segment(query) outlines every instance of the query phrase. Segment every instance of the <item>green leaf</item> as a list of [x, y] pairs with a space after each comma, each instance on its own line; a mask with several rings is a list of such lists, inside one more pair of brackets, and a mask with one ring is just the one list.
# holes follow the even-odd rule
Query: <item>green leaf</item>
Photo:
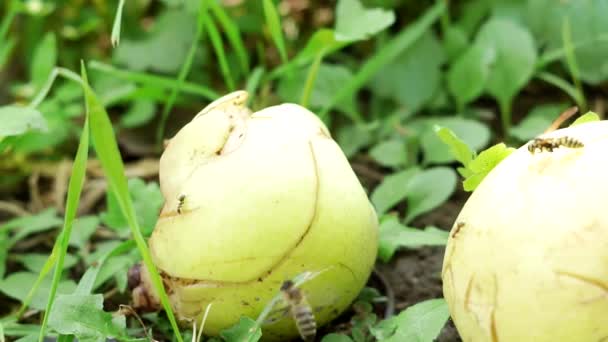
[[511, 20], [499, 19], [491, 19], [483, 25], [478, 34], [475, 44], [480, 45], [483, 50], [487, 49], [494, 50], [495, 56], [495, 60], [492, 66], [486, 85], [486, 90], [501, 103], [507, 103], [528, 83], [534, 72], [537, 55], [535, 43], [533, 38], [529, 31], [524, 27]]
[[527, 141], [539, 135], [545, 131], [559, 115], [562, 112], [567, 108], [567, 104], [545, 104], [534, 107], [516, 126], [514, 126], [510, 129], [509, 134], [521, 141]]
[[378, 215], [380, 216], [397, 204], [404, 200], [408, 194], [408, 184], [414, 175], [420, 171], [418, 167], [413, 167], [406, 170], [402, 171], [386, 176], [378, 186], [374, 190], [371, 195], [371, 200], [375, 207]]
[[[307, 107], [312, 109], [324, 107], [330, 103], [332, 95], [340, 89], [343, 85], [351, 80], [353, 76], [352, 72], [347, 68], [341, 65], [334, 65], [324, 63], [320, 65], [317, 77], [313, 87]], [[292, 102], [296, 103], [303, 91], [307, 76], [307, 69], [302, 69], [292, 74], [287, 74], [280, 80], [277, 91], [280, 97], [286, 102]], [[354, 95], [343, 100], [337, 107], [345, 112], [354, 112], [356, 108]]]
[[362, 125], [352, 124], [350, 125], [341, 125], [338, 129], [336, 138], [345, 155], [349, 158], [353, 156], [363, 148], [367, 147], [371, 143], [373, 138], [369, 128]]
[[441, 66], [445, 59], [443, 47], [433, 33], [427, 32], [410, 46], [391, 63], [379, 71], [372, 80], [371, 84], [372, 90], [382, 96], [389, 98], [402, 105], [411, 111], [417, 111], [434, 98], [441, 83]]
[[130, 267], [134, 265], [137, 261], [136, 256], [130, 255], [128, 256], [117, 256], [107, 259], [97, 274], [93, 289], [97, 289], [103, 284], [112, 278], [116, 279], [118, 285], [117, 287], [119, 291], [123, 292], [126, 287], [127, 273]]
[[[35, 342], [39, 339], [38, 338], [37, 334], [31, 334], [22, 337], [16, 340], [15, 342]], [[59, 340], [58, 342], [60, 342]]]
[[594, 112], [590, 111], [576, 119], [570, 126], [574, 126], [585, 123], [589, 122], [600, 121], [600, 117]]
[[[129, 192], [132, 198], [138, 221], [142, 229], [142, 233], [147, 237], [152, 231], [156, 223], [157, 217], [164, 200], [157, 183], [153, 182], [146, 184], [142, 179], [134, 178], [128, 181]], [[103, 223], [116, 230], [123, 230], [128, 226], [128, 222], [121, 210], [119, 201], [114, 193], [108, 191], [107, 196], [107, 205], [108, 211], [101, 214], [100, 217]]]
[[472, 160], [475, 154], [475, 152], [449, 128], [445, 127], [436, 126], [435, 131], [436, 134], [441, 140], [444, 143], [449, 147], [451, 155], [464, 166], [467, 167]]
[[[111, 248], [107, 249], [103, 247], [104, 245], [95, 252], [96, 256], [90, 258], [94, 263], [89, 267], [81, 278], [75, 291], [74, 294], [90, 294], [95, 288], [95, 284], [100, 282], [98, 281], [98, 277], [105, 265], [106, 261], [115, 256], [131, 251], [134, 247], [134, 240], [128, 240], [117, 244], [113, 242]], [[99, 250], [103, 248], [103, 252]], [[127, 275], [125, 271], [123, 275]]]
[[447, 85], [450, 92], [454, 97], [459, 106], [460, 110], [467, 104], [479, 97], [484, 91], [494, 61], [496, 57], [496, 50], [485, 48], [479, 45], [473, 45], [454, 62], [447, 73]]
[[298, 52], [298, 54], [287, 63], [279, 66], [275, 68], [270, 72], [269, 79], [273, 79], [284, 75], [294, 68], [303, 67], [308, 65], [320, 54], [328, 55], [350, 44], [350, 42], [345, 42], [336, 40], [334, 30], [323, 28], [315, 32], [308, 41], [305, 47]]
[[339, 0], [336, 7], [336, 25], [335, 30], [337, 40], [346, 41], [363, 40], [368, 38], [385, 29], [394, 23], [395, 19], [395, 15], [394, 11], [381, 8], [366, 8], [361, 0]]
[[321, 342], [353, 342], [353, 340], [348, 336], [344, 334], [335, 333], [331, 333], [326, 335], [321, 339]]
[[132, 128], [144, 125], [152, 120], [156, 111], [156, 107], [154, 102], [146, 100], [134, 100], [128, 110], [121, 118], [120, 121], [121, 126], [125, 128]]
[[444, 299], [436, 299], [426, 300], [408, 308], [395, 317], [395, 321], [397, 328], [394, 335], [383, 341], [390, 342], [399, 342], [403, 341], [420, 342], [427, 342], [434, 341], [438, 336], [450, 316], [447, 304]]
[[[45, 263], [49, 257], [47, 254], [31, 253], [26, 254], [20, 254], [14, 255], [15, 259], [20, 262], [30, 271], [36, 273], [40, 273]], [[66, 254], [63, 266], [63, 269], [68, 269], [74, 266], [78, 262], [78, 258], [70, 254]]]
[[408, 195], [407, 197], [408, 209], [405, 220], [406, 224], [410, 222], [416, 217], [437, 207], [446, 201], [456, 189], [457, 179], [455, 172], [451, 168], [445, 167], [434, 167], [418, 173], [412, 178], [408, 184]]
[[[361, 65], [353, 79], [342, 87], [339, 92], [335, 93], [329, 105], [324, 107], [319, 114], [322, 117], [326, 117], [330, 110], [337, 104], [356, 93], [360, 89], [378, 72], [394, 61], [401, 53], [409, 48], [421, 38], [441, 15], [446, 10], [445, 2], [441, 1], [431, 7], [417, 20], [401, 31]], [[349, 117], [356, 121], [362, 121], [360, 117]]]
[[497, 165], [516, 149], [508, 147], [503, 143], [499, 143], [480, 153], [469, 165], [469, 169], [472, 174], [464, 180], [463, 185], [465, 191], [473, 191], [489, 173]]
[[461, 117], [450, 117], [446, 118], [428, 119], [427, 123], [433, 124], [424, 130], [420, 140], [421, 147], [424, 154], [424, 161], [427, 163], [446, 163], [455, 160], [454, 156], [450, 151], [448, 146], [443, 142], [440, 139], [434, 131], [434, 126], [437, 125], [449, 128], [456, 136], [461, 137], [464, 143], [468, 145], [471, 150], [476, 151], [486, 146], [490, 140], [490, 130], [487, 126], [476, 120], [460, 118]]
[[26, 107], [22, 107], [9, 105], [0, 107], [0, 122], [3, 122], [0, 126], [0, 141], [3, 137], [20, 135], [31, 130], [36, 130], [47, 131], [48, 129], [47, 122], [38, 110]]
[[103, 311], [103, 297], [100, 293], [95, 295], [61, 295], [57, 297], [56, 303], [50, 315], [49, 326], [59, 333], [75, 335], [79, 340], [86, 341], [104, 341], [108, 338], [117, 338], [124, 337], [126, 324], [124, 315], [114, 315]]
[[42, 39], [36, 48], [33, 55], [30, 75], [31, 81], [36, 90], [40, 89], [46, 82], [57, 62], [57, 45], [55, 36], [53, 32], [48, 32]]
[[[571, 24], [571, 36], [574, 49], [574, 53], [581, 79], [590, 84], [597, 84], [608, 79], [608, 62], [605, 57], [608, 53], [608, 24], [605, 19], [604, 13], [608, 10], [608, 4], [603, 0], [573, 1], [565, 1], [537, 0], [529, 3], [528, 14], [528, 23], [532, 27], [536, 37], [547, 45], [547, 51], [542, 59], [561, 60], [566, 68], [568, 63], [567, 59], [563, 58], [566, 53], [562, 35], [562, 25], [567, 19]], [[551, 54], [558, 58], [552, 56], [547, 58]]]
[[0, 232], [0, 280], [5, 277], [4, 276], [6, 271], [6, 263], [10, 246], [8, 232]]
[[262, 335], [262, 330], [257, 326], [257, 322], [247, 317], [241, 317], [239, 322], [232, 327], [224, 330], [220, 334], [226, 341], [235, 342], [254, 342], [259, 340]]
[[[19, 301], [23, 301], [26, 297], [30, 289], [30, 285], [35, 283], [38, 277], [38, 274], [27, 272], [19, 272], [11, 274], [1, 281], [0, 282], [0, 291], [6, 295]], [[51, 277], [45, 277], [31, 301], [30, 307], [36, 309], [41, 310], [45, 308], [49, 295], [51, 284]], [[71, 280], [63, 280], [59, 282], [57, 293], [67, 294], [73, 292], [77, 285]]]
[[31, 234], [48, 230], [59, 226], [62, 224], [62, 220], [57, 215], [55, 208], [49, 208], [34, 215], [21, 217], [11, 220], [0, 227], [0, 231], [9, 230], [14, 230], [14, 234], [10, 240], [10, 245], [11, 245], [25, 237]]
[[173, 73], [179, 69], [186, 57], [195, 35], [196, 29], [196, 19], [186, 11], [178, 10], [168, 10], [162, 12], [156, 19], [152, 28], [142, 40], [135, 40], [124, 38], [122, 42], [114, 51], [114, 61], [120, 64], [126, 65], [128, 69], [139, 71], [150, 69], [158, 72]]
[[99, 225], [100, 221], [99, 217], [95, 216], [83, 216], [78, 218], [77, 218], [73, 225], [73, 229], [70, 238], [70, 245], [77, 247], [80, 249], [84, 248], [92, 235], [95, 231]]
[[409, 248], [415, 248], [423, 246], [442, 246], [446, 244], [449, 236], [449, 232], [433, 227], [427, 227], [423, 230], [415, 228], [408, 227], [401, 224], [396, 217], [390, 217], [383, 220], [380, 226], [378, 257], [384, 262], [389, 262], [397, 249], [402, 247]]
[[465, 51], [469, 44], [468, 36], [464, 29], [456, 25], [450, 25], [445, 32], [443, 43], [447, 58], [451, 61], [459, 56]]
[[379, 164], [383, 166], [390, 167], [396, 167], [403, 166], [407, 161], [407, 150], [405, 142], [401, 140], [394, 139], [381, 142], [372, 148], [369, 153], [372, 158]]

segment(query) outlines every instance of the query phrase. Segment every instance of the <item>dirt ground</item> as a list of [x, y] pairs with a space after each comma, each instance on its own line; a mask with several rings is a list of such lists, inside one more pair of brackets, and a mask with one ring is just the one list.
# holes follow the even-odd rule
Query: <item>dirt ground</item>
[[[396, 310], [399, 311], [424, 300], [443, 297], [442, 290], [441, 271], [444, 253], [444, 247], [425, 247], [420, 249], [399, 251], [389, 263], [385, 264], [379, 262], [376, 267], [386, 278], [395, 293]], [[432, 225], [445, 230], [450, 230], [469, 194], [459, 190], [452, 196], [450, 200], [438, 208], [416, 220], [412, 225], [416, 227], [424, 227], [428, 225]], [[462, 341], [459, 336], [451, 320], [449, 320], [436, 341], [441, 342], [455, 342]]]

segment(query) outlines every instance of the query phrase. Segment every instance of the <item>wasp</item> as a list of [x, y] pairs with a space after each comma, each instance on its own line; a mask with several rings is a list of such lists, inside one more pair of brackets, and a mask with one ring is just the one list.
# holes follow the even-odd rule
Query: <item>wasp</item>
[[301, 338], [305, 341], [312, 341], [316, 334], [316, 323], [312, 309], [308, 303], [302, 291], [296, 287], [293, 281], [289, 280], [283, 282], [281, 288], [284, 298], [287, 303]]
[[186, 196], [184, 194], [180, 194], [182, 195], [179, 195], [178, 200], [177, 213], [180, 214], [182, 213], [182, 211], [184, 204]]
[[556, 138], [535, 138], [528, 146], [528, 151], [533, 154], [537, 151], [544, 151], [553, 152], [553, 150], [560, 147], [575, 148], [580, 148], [584, 147], [584, 144], [578, 140], [567, 136]]

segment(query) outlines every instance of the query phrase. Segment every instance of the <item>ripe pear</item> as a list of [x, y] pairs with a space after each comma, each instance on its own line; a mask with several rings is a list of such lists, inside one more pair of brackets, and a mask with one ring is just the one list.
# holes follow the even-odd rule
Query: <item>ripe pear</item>
[[[278, 291], [283, 282], [305, 272], [322, 272], [302, 285], [302, 290], [313, 311], [318, 326], [325, 324], [343, 312], [356, 297], [368, 280], [376, 258], [378, 239], [378, 220], [373, 207], [344, 154], [323, 123], [315, 114], [296, 104], [280, 104], [253, 113], [245, 106], [247, 92], [238, 91], [213, 102], [186, 125], [169, 141], [160, 161], [160, 185], [165, 201], [156, 226], [149, 240], [149, 247], [155, 264], [161, 273], [174, 310], [183, 322], [199, 321], [208, 305], [212, 303], [204, 328], [204, 334], [214, 336], [238, 322], [242, 315], [255, 319]], [[299, 336], [293, 318], [289, 314], [277, 316], [276, 321], [262, 325], [263, 338], [267, 340], [283, 340]], [[150, 284], [148, 271], [142, 268], [133, 292], [136, 306], [158, 306], [158, 298]]]
[[515, 151], [494, 168], [471, 195], [454, 223], [446, 249], [442, 272], [443, 290], [453, 320], [463, 341], [600, 341], [608, 338], [608, 232], [608, 121], [596, 121], [577, 125], [552, 132], [532, 141]]

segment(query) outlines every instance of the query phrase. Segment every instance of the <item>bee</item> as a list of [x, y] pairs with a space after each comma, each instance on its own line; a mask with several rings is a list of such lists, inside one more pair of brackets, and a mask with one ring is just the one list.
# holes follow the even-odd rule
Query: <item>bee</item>
[[302, 291], [296, 287], [293, 281], [287, 280], [282, 284], [281, 289], [285, 300], [288, 304], [293, 318], [301, 338], [305, 341], [312, 341], [316, 334], [316, 323], [312, 309], [308, 303]]
[[180, 214], [182, 213], [182, 211], [184, 204], [186, 196], [184, 194], [180, 194], [182, 195], [179, 195], [178, 200], [177, 213]]
[[533, 154], [537, 151], [544, 151], [553, 152], [553, 150], [560, 147], [575, 148], [580, 148], [584, 147], [584, 144], [578, 140], [570, 137], [564, 136], [565, 137], [553, 138], [535, 138], [528, 146], [528, 151]]

